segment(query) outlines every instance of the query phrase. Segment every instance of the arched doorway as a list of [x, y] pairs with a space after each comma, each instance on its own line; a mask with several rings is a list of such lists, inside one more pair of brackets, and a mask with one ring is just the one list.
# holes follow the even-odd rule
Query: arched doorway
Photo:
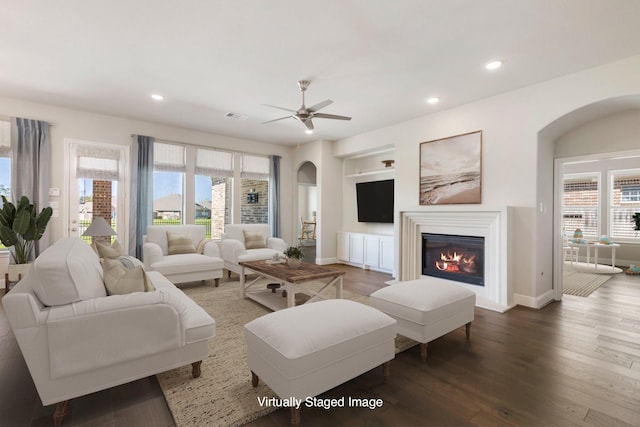
[[[619, 163], [624, 160], [626, 166], [604, 167], [597, 166], [601, 169], [630, 169], [629, 160], [634, 164], [633, 168], [639, 168], [637, 137], [640, 133], [640, 125], [635, 125], [640, 115], [640, 95], [631, 95], [602, 100], [574, 110], [553, 121], [538, 133], [538, 151], [541, 159], [547, 158], [549, 162], [539, 162], [538, 169], [539, 176], [538, 206], [541, 212], [548, 206], [553, 206], [553, 215], [539, 215], [538, 224], [539, 230], [553, 230], [548, 234], [542, 233], [549, 237], [538, 241], [539, 267], [542, 272], [546, 265], [553, 264], [553, 283], [554, 299], [561, 300], [563, 291], [563, 272], [565, 265], [565, 247], [567, 233], [572, 234], [575, 224], [568, 227], [565, 216], [568, 212], [563, 212], [565, 178], [572, 172], [596, 171], [597, 164], [614, 160]], [[606, 207], [599, 206], [598, 227], [594, 233], [608, 235], [611, 230]], [[638, 255], [628, 248], [622, 247], [618, 252], [618, 260], [624, 257], [635, 259]], [[610, 185], [611, 177], [608, 173], [599, 173], [598, 179], [602, 187]], [[546, 256], [540, 255], [543, 246], [555, 248]], [[604, 199], [609, 199], [604, 190]]]

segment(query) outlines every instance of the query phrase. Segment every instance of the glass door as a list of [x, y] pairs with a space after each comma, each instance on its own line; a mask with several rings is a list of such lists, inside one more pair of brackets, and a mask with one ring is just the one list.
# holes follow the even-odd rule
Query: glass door
[[69, 221], [66, 235], [82, 237], [86, 242], [91, 242], [91, 238], [81, 236], [95, 218], [100, 217], [104, 218], [117, 234], [113, 239], [117, 238], [123, 246], [127, 246], [128, 238], [127, 218], [125, 214], [126, 192], [125, 178], [128, 152], [126, 147], [109, 144], [65, 140], [65, 145], [69, 166], [68, 192], [69, 198], [67, 217]]

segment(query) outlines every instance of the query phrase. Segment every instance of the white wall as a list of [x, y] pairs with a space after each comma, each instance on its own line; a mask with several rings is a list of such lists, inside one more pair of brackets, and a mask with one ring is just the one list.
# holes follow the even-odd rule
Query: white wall
[[[550, 141], [539, 141], [539, 132], [555, 120], [580, 107], [605, 99], [640, 93], [640, 55], [499, 95], [335, 142], [334, 154], [342, 157], [395, 142], [396, 211], [417, 211], [430, 209], [418, 205], [419, 169], [419, 143], [478, 130], [483, 130], [482, 154], [482, 206], [516, 206], [514, 219], [515, 263], [514, 286], [516, 302], [538, 307], [551, 297], [551, 279], [553, 222], [549, 217], [553, 203], [553, 180], [547, 177], [552, 175], [554, 151]], [[396, 246], [398, 246], [398, 225], [395, 224]], [[543, 202], [543, 213], [538, 210]]]
[[[0, 116], [29, 118], [50, 122], [53, 126], [51, 130], [52, 158], [51, 187], [61, 188], [61, 196], [54, 199], [59, 201], [62, 214], [63, 206], [68, 206], [68, 196], [64, 179], [63, 162], [63, 140], [67, 138], [124, 145], [130, 147], [132, 140], [131, 135], [136, 134], [152, 136], [158, 139], [265, 155], [281, 155], [281, 205], [283, 238], [290, 240], [296, 231], [292, 221], [293, 179], [291, 148], [191, 130], [154, 123], [80, 111], [10, 98], [0, 97]], [[49, 227], [52, 242], [65, 235], [67, 227], [66, 220], [62, 216], [58, 218], [52, 218]]]

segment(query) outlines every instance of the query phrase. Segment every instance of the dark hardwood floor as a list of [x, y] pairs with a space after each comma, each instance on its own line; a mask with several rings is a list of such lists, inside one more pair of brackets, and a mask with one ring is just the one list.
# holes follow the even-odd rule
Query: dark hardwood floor
[[[465, 339], [463, 327], [429, 344], [429, 359], [421, 364], [417, 346], [398, 355], [392, 363], [390, 381], [383, 385], [381, 368], [370, 371], [320, 396], [324, 398], [352, 397], [383, 400], [383, 406], [377, 409], [353, 408], [326, 410], [319, 408], [302, 408], [302, 426], [574, 426], [640, 426], [640, 277], [618, 274], [587, 298], [565, 296], [562, 302], [553, 303], [540, 310], [517, 307], [503, 314], [477, 308], [469, 343]], [[173, 421], [154, 376], [108, 390], [72, 400], [65, 426], [172, 426]], [[0, 311], [0, 426], [50, 426], [53, 406], [42, 407], [3, 311]], [[389, 275], [340, 266], [346, 270], [345, 288], [357, 293], [368, 294], [383, 286]], [[248, 424], [254, 427], [284, 426], [289, 424], [289, 411], [282, 409]], [[217, 426], [214, 419], [209, 426]]]

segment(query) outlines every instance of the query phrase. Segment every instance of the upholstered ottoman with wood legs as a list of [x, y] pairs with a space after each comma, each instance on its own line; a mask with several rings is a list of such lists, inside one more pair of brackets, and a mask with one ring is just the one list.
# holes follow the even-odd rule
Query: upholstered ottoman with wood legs
[[[396, 320], [369, 306], [345, 299], [331, 299], [285, 309], [265, 315], [246, 324], [244, 329], [247, 348], [247, 362], [252, 375], [252, 384], [256, 388], [261, 378], [281, 399], [299, 399], [303, 404], [307, 398], [316, 396], [366, 372], [382, 364], [385, 383], [389, 373], [389, 362], [395, 355]], [[291, 424], [298, 425], [300, 421], [300, 409], [291, 407]]]
[[416, 280], [398, 283], [379, 290], [370, 295], [370, 305], [387, 314], [397, 320], [397, 333], [417, 341], [421, 344], [421, 360], [426, 362], [427, 354], [427, 343], [466, 324], [466, 338], [469, 339], [471, 323], [474, 319], [475, 293], [468, 289], [451, 281], [437, 278], [424, 278]]

